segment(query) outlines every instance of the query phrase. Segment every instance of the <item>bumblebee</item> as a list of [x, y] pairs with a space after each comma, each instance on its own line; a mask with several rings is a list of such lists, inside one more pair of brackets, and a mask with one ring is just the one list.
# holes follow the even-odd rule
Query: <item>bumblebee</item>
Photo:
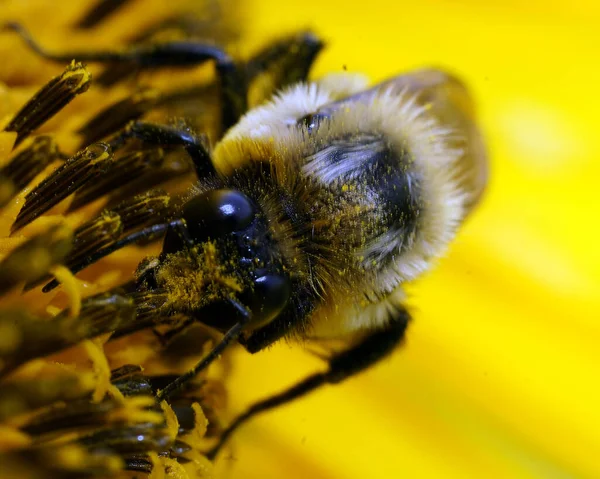
[[[485, 149], [479, 132], [472, 120], [467, 92], [458, 80], [438, 70], [426, 70], [399, 76], [366, 89], [361, 77], [328, 77], [320, 81], [295, 85], [277, 95], [272, 101], [247, 113], [223, 138], [212, 154], [213, 174], [200, 180], [182, 213], [194, 242], [213, 241], [225, 261], [235, 260], [229, 269], [241, 291], [239, 301], [249, 309], [250, 318], [240, 335], [240, 341], [252, 354], [285, 337], [312, 339], [351, 337], [351, 347], [330, 357], [328, 370], [315, 375], [283, 394], [252, 408], [223, 433], [222, 441], [250, 415], [310, 391], [324, 383], [336, 383], [371, 366], [392, 351], [403, 338], [410, 316], [403, 304], [403, 284], [429, 269], [433, 260], [441, 255], [483, 192], [487, 175]], [[158, 279], [182, 250], [182, 241], [167, 233], [163, 251], [164, 259], [156, 269]]]
[[[337, 383], [364, 370], [385, 357], [401, 343], [411, 317], [404, 304], [403, 285], [428, 270], [447, 247], [484, 192], [487, 175], [486, 149], [474, 119], [472, 102], [466, 89], [455, 77], [438, 70], [424, 70], [397, 76], [370, 87], [362, 76], [348, 74], [328, 76], [318, 81], [294, 83], [240, 117], [231, 112], [239, 111], [239, 95], [229, 93], [223, 97], [224, 118], [236, 120], [224, 125], [225, 133], [211, 152], [203, 137], [185, 128], [135, 121], [105, 143], [100, 155], [120, 148], [132, 138], [153, 146], [182, 145], [192, 159], [199, 179], [180, 205], [164, 219], [120, 239], [110, 246], [78, 256], [71, 269], [77, 271], [126, 244], [164, 236], [161, 254], [141, 262], [134, 279], [118, 292], [135, 303], [136, 316], [125, 325], [110, 326], [116, 336], [165, 322], [164, 318], [185, 316], [184, 328], [196, 320], [221, 332], [222, 339], [199, 364], [157, 393], [158, 401], [174, 396], [184, 384], [209, 365], [230, 344], [237, 341], [253, 354], [284, 338], [304, 340], [346, 338], [347, 349], [330, 354], [326, 371], [315, 373], [289, 389], [256, 404], [231, 423], [209, 455], [214, 456], [237, 427], [256, 414], [292, 400], [328, 383]], [[167, 61], [189, 62], [191, 54], [163, 47], [124, 54], [99, 54], [80, 59], [94, 61]], [[221, 52], [194, 49], [193, 55], [214, 59], [228, 79], [231, 65]], [[43, 55], [61, 61], [74, 55], [52, 56], [36, 47]]]

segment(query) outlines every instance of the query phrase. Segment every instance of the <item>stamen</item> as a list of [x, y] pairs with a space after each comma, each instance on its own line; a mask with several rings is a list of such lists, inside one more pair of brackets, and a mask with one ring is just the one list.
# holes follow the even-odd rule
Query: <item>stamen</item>
[[17, 136], [14, 147], [21, 143], [26, 137], [67, 105], [78, 95], [86, 91], [90, 87], [91, 76], [87, 69], [80, 63], [73, 61], [60, 76], [54, 77], [27, 102], [4, 129], [4, 131], [17, 132]]

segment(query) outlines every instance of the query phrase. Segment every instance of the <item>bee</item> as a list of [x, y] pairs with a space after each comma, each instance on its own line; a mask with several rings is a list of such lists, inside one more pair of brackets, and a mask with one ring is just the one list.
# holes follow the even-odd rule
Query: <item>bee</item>
[[[370, 87], [360, 74], [331, 75], [315, 81], [301, 81], [279, 91], [271, 99], [236, 117], [211, 152], [202, 136], [187, 129], [135, 120], [106, 144], [115, 151], [132, 138], [151, 146], [182, 145], [194, 162], [198, 180], [172, 215], [80, 260], [72, 269], [78, 270], [121, 247], [143, 239], [164, 238], [160, 255], [142, 261], [134, 278], [119, 293], [135, 301], [138, 317], [123, 328], [114, 327], [115, 336], [161, 323], [162, 318], [185, 316], [184, 328], [196, 320], [221, 332], [221, 340], [197, 365], [157, 393], [157, 400], [169, 399], [235, 341], [254, 354], [283, 339], [312, 340], [343, 338], [347, 348], [330, 354], [325, 371], [315, 373], [289, 389], [253, 405], [226, 428], [208, 457], [214, 457], [233, 432], [251, 417], [295, 399], [327, 384], [338, 383], [363, 371], [383, 359], [402, 342], [411, 317], [404, 303], [404, 285], [428, 270], [443, 253], [484, 192], [487, 178], [487, 162], [484, 141], [475, 121], [472, 102], [466, 87], [456, 78], [440, 70], [423, 70], [396, 76]], [[219, 65], [229, 65], [219, 53], [203, 51], [200, 56], [212, 55]], [[120, 56], [104, 53], [89, 59], [119, 61]], [[148, 61], [153, 49], [137, 53]], [[188, 51], [178, 54], [182, 62], [189, 61]], [[224, 107], [231, 118], [232, 99]], [[163, 47], [161, 59], [171, 50]], [[59, 61], [73, 55], [56, 56]]]
[[[182, 213], [194, 243], [212, 240], [227, 262], [235, 259], [229, 268], [243, 286], [239, 300], [251, 312], [238, 340], [253, 354], [284, 338], [314, 339], [347, 338], [352, 346], [329, 357], [327, 370], [314, 375], [285, 392], [252, 407], [223, 432], [221, 445], [234, 429], [256, 413], [294, 399], [326, 383], [337, 383], [371, 366], [389, 354], [402, 340], [411, 316], [404, 305], [403, 284], [426, 272], [444, 251], [484, 191], [487, 174], [485, 150], [481, 136], [471, 116], [472, 107], [465, 87], [455, 78], [439, 70], [424, 70], [395, 77], [367, 89], [358, 77], [328, 77], [321, 81], [298, 84], [278, 94], [272, 101], [247, 113], [222, 139], [211, 156], [215, 174], [200, 180]], [[182, 243], [167, 234], [163, 251], [166, 255], [156, 270], [159, 277], [169, 268], [169, 254], [180, 255]], [[161, 393], [166, 395], [185, 379], [185, 375]], [[230, 226], [224, 230], [215, 226], [227, 217]]]

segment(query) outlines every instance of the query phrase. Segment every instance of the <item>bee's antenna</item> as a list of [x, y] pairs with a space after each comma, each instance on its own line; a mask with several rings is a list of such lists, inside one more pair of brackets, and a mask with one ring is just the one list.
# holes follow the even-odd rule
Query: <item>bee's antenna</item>
[[227, 301], [234, 307], [241, 317], [241, 319], [231, 327], [216, 346], [193, 368], [179, 377], [174, 381], [166, 386], [163, 390], [159, 391], [156, 398], [159, 402], [170, 397], [174, 393], [186, 382], [192, 379], [200, 372], [210, 365], [214, 360], [218, 358], [231, 342], [237, 340], [244, 328], [251, 321], [252, 314], [248, 308], [233, 298], [228, 298]]
[[113, 149], [119, 149], [129, 138], [135, 138], [149, 145], [157, 145], [161, 146], [170, 145], [177, 145], [181, 146], [185, 149], [192, 160], [196, 171], [197, 177], [200, 179], [217, 174], [211, 159], [210, 149], [207, 137], [201, 134], [197, 135], [188, 127], [184, 124], [177, 126], [162, 125], [144, 121], [131, 121], [124, 129], [108, 141]]

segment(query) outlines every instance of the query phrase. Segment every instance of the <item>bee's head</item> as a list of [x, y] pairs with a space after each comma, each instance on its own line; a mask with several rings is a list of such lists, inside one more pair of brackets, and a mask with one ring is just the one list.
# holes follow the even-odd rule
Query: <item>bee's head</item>
[[178, 304], [173, 309], [177, 311], [184, 309], [194, 313], [200, 321], [223, 330], [227, 329], [238, 319], [231, 305], [224, 299], [233, 296], [253, 313], [250, 327], [256, 328], [273, 320], [287, 304], [291, 291], [291, 284], [269, 231], [268, 223], [255, 202], [242, 192], [234, 189], [214, 189], [200, 193], [189, 200], [183, 207], [181, 216], [186, 225], [181, 231], [169, 230], [164, 241], [161, 263], [157, 277], [159, 284], [161, 279], [177, 283], [178, 287], [164, 287], [172, 291], [178, 291], [188, 304]]

